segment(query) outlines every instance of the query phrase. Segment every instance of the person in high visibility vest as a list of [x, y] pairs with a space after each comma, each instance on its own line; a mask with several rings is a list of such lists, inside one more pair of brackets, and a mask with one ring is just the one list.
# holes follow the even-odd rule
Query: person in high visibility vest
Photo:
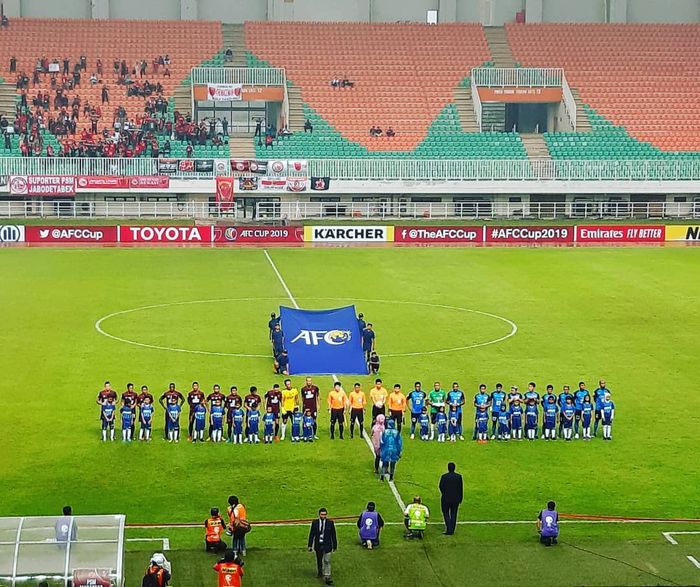
[[149, 563], [142, 581], [142, 587], [167, 587], [171, 577], [170, 565], [163, 555], [159, 553], [155, 553]]
[[407, 506], [404, 512], [405, 519], [403, 520], [408, 531], [407, 536], [409, 538], [416, 536], [420, 538], [423, 538], [423, 533], [427, 528], [429, 517], [429, 509], [423, 504], [420, 496], [415, 496], [412, 503]]
[[225, 556], [212, 567], [218, 573], [218, 587], [241, 587], [242, 583], [242, 577], [244, 573], [243, 568], [244, 564], [235, 554], [233, 550], [226, 550]]
[[226, 550], [227, 547], [225, 542], [223, 542], [222, 537], [225, 531], [225, 524], [220, 515], [218, 508], [211, 508], [211, 516], [204, 523], [206, 533], [205, 536], [205, 546], [207, 552], [211, 551], [220, 552]]

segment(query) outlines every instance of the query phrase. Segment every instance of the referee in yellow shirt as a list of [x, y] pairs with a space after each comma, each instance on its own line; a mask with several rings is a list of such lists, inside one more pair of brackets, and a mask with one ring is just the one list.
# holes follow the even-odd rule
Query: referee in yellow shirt
[[395, 423], [399, 434], [401, 431], [403, 422], [403, 418], [407, 403], [406, 396], [402, 393], [400, 383], [393, 386], [393, 390], [388, 397], [388, 402], [390, 417]]
[[328, 399], [328, 406], [331, 417], [330, 426], [330, 438], [335, 439], [335, 424], [338, 423], [340, 439], [343, 439], [345, 415], [345, 409], [348, 404], [348, 398], [340, 383], [335, 381], [333, 389], [329, 392]]
[[365, 394], [361, 389], [360, 383], [355, 383], [353, 389], [350, 393], [348, 398], [351, 411], [350, 414], [350, 435], [351, 439], [354, 438], [354, 430], [355, 422], [357, 422], [359, 430], [360, 437], [362, 437], [364, 430], [363, 426], [364, 420], [364, 412], [366, 404], [366, 398]]
[[284, 441], [286, 432], [287, 422], [291, 418], [295, 408], [299, 406], [299, 393], [297, 388], [292, 387], [290, 378], [284, 381], [285, 388], [282, 391], [282, 417], [281, 436], [280, 440]]

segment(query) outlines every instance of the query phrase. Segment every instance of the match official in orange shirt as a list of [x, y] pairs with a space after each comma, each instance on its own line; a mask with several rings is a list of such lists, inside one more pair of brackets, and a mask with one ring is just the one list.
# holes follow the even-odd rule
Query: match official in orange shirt
[[330, 426], [330, 438], [335, 439], [335, 424], [338, 423], [340, 439], [343, 439], [345, 416], [345, 409], [348, 404], [348, 398], [340, 383], [336, 381], [333, 388], [328, 395], [328, 406], [331, 417]]
[[404, 414], [407, 403], [406, 396], [402, 393], [400, 384], [396, 384], [388, 397], [388, 403], [390, 415], [389, 417], [395, 422], [398, 432], [400, 433], [402, 428]]
[[383, 386], [381, 378], [377, 378], [375, 381], [375, 386], [371, 389], [369, 393], [372, 404], [372, 425], [375, 425], [376, 417], [380, 414], [385, 415], [385, 405], [388, 394], [387, 390]]
[[362, 436], [364, 431], [363, 427], [364, 419], [364, 412], [366, 405], [366, 398], [365, 394], [361, 389], [360, 383], [355, 383], [353, 389], [350, 393], [348, 398], [351, 412], [350, 413], [350, 435], [351, 439], [354, 438], [354, 428], [356, 421], [358, 425], [360, 438]]

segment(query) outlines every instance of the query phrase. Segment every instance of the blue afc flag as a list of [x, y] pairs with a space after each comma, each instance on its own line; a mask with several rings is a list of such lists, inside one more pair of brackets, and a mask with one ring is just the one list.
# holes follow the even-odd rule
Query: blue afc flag
[[303, 310], [282, 306], [279, 311], [289, 357], [289, 373], [294, 375], [303, 374], [369, 374], [363, 351], [360, 332], [354, 306], [325, 310]]

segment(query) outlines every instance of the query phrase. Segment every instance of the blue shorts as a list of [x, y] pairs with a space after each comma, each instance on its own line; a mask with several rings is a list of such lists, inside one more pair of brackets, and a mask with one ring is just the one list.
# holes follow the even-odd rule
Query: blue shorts
[[102, 428], [103, 430], [110, 429], [114, 428], [114, 421], [107, 421], [107, 420], [103, 418], [102, 421]]
[[151, 430], [152, 425], [151, 421], [146, 421], [148, 422], [141, 422], [141, 424], [140, 428], [143, 430]]

